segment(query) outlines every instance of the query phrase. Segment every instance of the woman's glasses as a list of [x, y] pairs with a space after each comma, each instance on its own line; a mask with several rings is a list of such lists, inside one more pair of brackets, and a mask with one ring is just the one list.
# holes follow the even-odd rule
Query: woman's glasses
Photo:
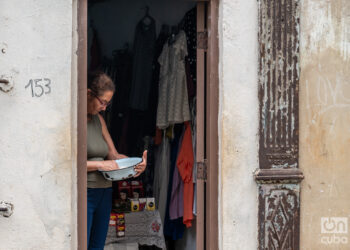
[[111, 103], [112, 102], [108, 102], [101, 100], [98, 96], [98, 95], [93, 92], [90, 93], [95, 97], [96, 97], [96, 98], [99, 102], [101, 105], [106, 107], [110, 105]]

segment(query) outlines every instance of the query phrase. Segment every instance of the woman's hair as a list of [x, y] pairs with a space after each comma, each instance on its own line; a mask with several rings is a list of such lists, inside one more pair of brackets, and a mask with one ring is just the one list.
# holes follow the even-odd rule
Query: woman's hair
[[95, 72], [90, 72], [88, 75], [88, 87], [95, 95], [99, 96], [103, 95], [105, 91], [110, 91], [114, 92], [115, 91], [115, 87], [113, 82], [111, 78], [105, 73], [101, 71], [93, 71]]

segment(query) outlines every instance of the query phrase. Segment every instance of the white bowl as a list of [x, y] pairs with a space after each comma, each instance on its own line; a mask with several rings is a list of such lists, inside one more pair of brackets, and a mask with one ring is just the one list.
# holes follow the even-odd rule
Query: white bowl
[[117, 160], [116, 159], [116, 163], [119, 165], [119, 169], [110, 171], [104, 171], [100, 170], [105, 179], [112, 181], [117, 181], [127, 179], [133, 177], [136, 173], [136, 172], [133, 167], [142, 162], [142, 158], [135, 157], [131, 157], [129, 158], [125, 158]]

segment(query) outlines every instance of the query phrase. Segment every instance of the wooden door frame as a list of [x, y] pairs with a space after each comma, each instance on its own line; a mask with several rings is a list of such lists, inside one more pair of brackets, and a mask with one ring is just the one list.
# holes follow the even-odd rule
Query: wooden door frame
[[196, 230], [196, 250], [201, 250], [205, 249], [206, 243], [205, 241], [206, 225], [205, 211], [206, 207], [205, 200], [205, 169], [203, 173], [199, 173], [199, 168], [205, 167], [205, 116], [205, 93], [206, 79], [205, 75], [206, 69], [205, 60], [207, 46], [206, 33], [206, 3], [204, 2], [198, 2], [196, 5], [196, 26], [197, 37], [196, 60], [196, 137], [196, 153], [197, 169], [196, 192]]
[[[197, 96], [202, 98], [197, 98], [197, 136], [203, 135], [203, 138], [197, 138], [197, 162], [202, 163], [207, 166], [207, 178], [205, 182], [199, 179], [197, 181], [197, 228], [196, 249], [200, 250], [204, 249], [215, 250], [219, 249], [218, 238], [219, 227], [218, 220], [218, 203], [219, 193], [218, 180], [219, 176], [218, 165], [218, 127], [219, 93], [219, 79], [218, 75], [219, 63], [218, 30], [218, 26], [219, 0], [210, 0], [206, 1], [198, 1], [206, 4], [198, 4], [197, 10], [197, 20], [202, 18], [198, 15], [205, 15], [206, 23], [204, 27], [200, 20], [197, 24], [197, 38], [202, 37], [204, 33], [208, 34], [208, 40], [197, 39], [197, 61]], [[200, 62], [207, 63], [203, 66], [199, 65]], [[199, 145], [204, 145], [200, 149]], [[200, 237], [204, 234], [204, 239]]]
[[208, 167], [208, 174], [206, 186], [206, 250], [215, 250], [219, 249], [219, 219], [218, 202], [219, 196], [219, 170], [218, 141], [219, 137], [218, 130], [219, 106], [219, 38], [218, 29], [219, 7], [219, 0], [211, 0], [208, 2], [207, 15], [208, 40], [207, 61], [207, 82], [206, 86], [207, 90], [206, 113], [207, 111], [206, 124], [207, 128], [206, 130], [207, 150], [206, 154]]
[[[206, 77], [207, 81], [207, 102], [206, 106], [207, 114], [206, 126], [207, 148], [208, 178], [206, 184], [206, 207], [205, 230], [204, 249], [213, 250], [217, 250], [219, 246], [218, 241], [218, 233], [219, 229], [218, 218], [218, 200], [219, 196], [218, 181], [218, 166], [218, 128], [219, 94], [219, 52], [218, 29], [219, 0], [208, 0], [207, 19], [208, 34], [207, 67], [207, 73]], [[78, 249], [87, 250], [87, 197], [86, 146], [87, 116], [86, 116], [87, 94], [87, 14], [88, 0], [78, 0], [77, 11], [78, 48], [77, 53], [78, 94], [77, 107], [78, 116], [77, 133], [77, 193], [78, 197], [77, 212], [77, 233]]]
[[77, 65], [77, 81], [78, 86], [77, 107], [77, 146], [77, 196], [78, 200], [77, 205], [77, 244], [79, 250], [87, 250], [87, 173], [86, 169], [87, 151], [86, 145], [87, 137], [87, 5], [88, 0], [78, 0], [77, 7], [77, 26], [78, 36]]

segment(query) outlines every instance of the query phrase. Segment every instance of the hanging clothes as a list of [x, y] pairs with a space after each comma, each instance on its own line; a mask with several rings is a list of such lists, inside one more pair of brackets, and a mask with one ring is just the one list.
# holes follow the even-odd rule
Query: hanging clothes
[[142, 20], [137, 24], [135, 32], [133, 54], [134, 52], [133, 67], [133, 76], [131, 85], [130, 100], [129, 104], [132, 109], [144, 111], [148, 109], [149, 100], [148, 102], [150, 87], [151, 89], [152, 75], [153, 59], [154, 55], [156, 38], [156, 25], [154, 19], [149, 19], [151, 20], [149, 24], [144, 23]]
[[187, 42], [185, 33], [181, 30], [178, 34], [174, 43], [170, 45], [167, 43], [164, 45], [163, 50], [158, 60], [158, 61], [161, 66], [160, 70], [159, 89], [157, 116], [157, 127], [162, 129], [167, 127], [172, 124], [181, 123], [190, 120], [190, 115], [186, 80], [185, 57], [187, 54]]
[[184, 199], [183, 204], [184, 202], [184, 210], [183, 223], [188, 227], [192, 227], [193, 213], [193, 209], [194, 187], [192, 173], [194, 161], [193, 151], [192, 144], [192, 137], [190, 124], [187, 121], [185, 124], [186, 128], [183, 139], [180, 151], [178, 155], [177, 162], [176, 162], [179, 172], [184, 183], [184, 191], [183, 195]]
[[191, 102], [196, 95], [196, 85], [195, 87], [194, 82], [191, 75], [191, 70], [189, 62], [188, 63], [187, 59], [185, 63], [186, 73], [187, 84], [188, 98], [190, 104]]
[[155, 149], [155, 159], [154, 176], [153, 191], [156, 203], [156, 207], [159, 211], [162, 221], [164, 224], [166, 211], [167, 193], [169, 180], [170, 160], [170, 149], [169, 140], [165, 137], [164, 137], [160, 146]]
[[162, 51], [162, 49], [169, 36], [164, 30], [161, 30], [161, 31], [156, 41], [155, 50], [153, 61], [153, 65], [152, 82], [150, 91], [149, 96], [149, 100], [147, 114], [147, 119], [145, 122], [145, 133], [150, 136], [155, 136], [156, 134], [156, 120], [157, 116], [158, 94], [159, 79], [160, 69], [160, 65], [158, 61], [158, 59]]
[[172, 220], [170, 217], [170, 208], [171, 198], [173, 183], [173, 176], [177, 167], [176, 164], [178, 154], [180, 146], [180, 139], [182, 134], [183, 128], [183, 124], [176, 124], [173, 129], [173, 139], [171, 142], [170, 170], [169, 177], [169, 184], [167, 189], [168, 191], [167, 196], [166, 211], [164, 225], [164, 235], [171, 237], [172, 240], [177, 240], [182, 238], [185, 228], [182, 217]]
[[183, 29], [186, 35], [187, 39], [188, 57], [187, 55], [186, 60], [189, 64], [190, 72], [190, 76], [192, 79], [194, 85], [196, 86], [196, 76], [197, 70], [196, 66], [197, 54], [197, 9], [198, 8], [194, 7], [186, 13], [184, 17], [181, 21], [180, 23], [181, 29]]
[[[172, 185], [171, 198], [170, 197], [169, 215], [171, 220], [177, 219], [183, 217], [184, 206], [183, 205], [183, 200], [184, 184], [182, 180], [177, 165], [174, 169]], [[184, 129], [179, 140], [178, 148], [178, 152], [180, 151], [180, 147], [181, 147], [185, 130]]]

